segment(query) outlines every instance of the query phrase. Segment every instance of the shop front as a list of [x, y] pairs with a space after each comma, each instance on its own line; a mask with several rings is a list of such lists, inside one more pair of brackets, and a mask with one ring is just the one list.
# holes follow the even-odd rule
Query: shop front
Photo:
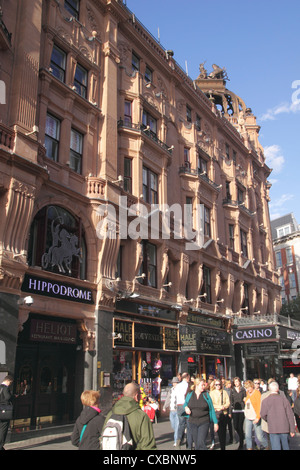
[[187, 325], [180, 325], [180, 347], [181, 351], [180, 360], [180, 372], [188, 372], [192, 375], [199, 375], [206, 379], [211, 375], [215, 377], [228, 377], [229, 371], [229, 365], [231, 357], [230, 350], [230, 336], [226, 330], [226, 320], [219, 318], [215, 318], [192, 313], [188, 313]]
[[[179, 346], [178, 329], [176, 325], [168, 325], [164, 322], [158, 322], [155, 318], [149, 319], [129, 319], [116, 312], [113, 324], [113, 378], [112, 382], [113, 388], [113, 403], [121, 397], [124, 386], [131, 381], [135, 381], [140, 384], [143, 392], [148, 396], [152, 396], [159, 401], [162, 388], [168, 385], [177, 370], [177, 359], [179, 352]], [[139, 309], [143, 308], [143, 313], [149, 312], [148, 307], [140, 306]], [[163, 316], [163, 312], [157, 311], [157, 318]]]
[[281, 368], [279, 362], [279, 337], [277, 333], [277, 326], [271, 325], [266, 325], [247, 327], [239, 327], [233, 329], [233, 343], [235, 346], [236, 352], [237, 370], [241, 371], [240, 375], [243, 380], [250, 379], [259, 378], [267, 380], [272, 376], [279, 380], [281, 376]]

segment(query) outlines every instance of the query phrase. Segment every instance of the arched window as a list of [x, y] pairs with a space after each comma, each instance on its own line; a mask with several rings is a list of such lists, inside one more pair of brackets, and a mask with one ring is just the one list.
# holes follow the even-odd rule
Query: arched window
[[75, 217], [63, 207], [51, 205], [45, 207], [38, 212], [31, 226], [28, 253], [28, 264], [31, 266], [40, 266], [45, 270], [65, 275], [82, 279], [86, 279], [86, 246], [83, 228], [81, 220]]

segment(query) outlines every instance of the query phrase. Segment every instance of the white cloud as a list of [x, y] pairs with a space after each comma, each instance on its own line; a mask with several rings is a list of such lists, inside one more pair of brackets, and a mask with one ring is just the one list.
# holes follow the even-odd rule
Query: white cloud
[[275, 120], [278, 115], [284, 113], [288, 114], [292, 113], [296, 113], [300, 111], [300, 100], [294, 100], [290, 103], [286, 102], [284, 102], [272, 108], [268, 109], [266, 113], [265, 113], [260, 117], [260, 121]]
[[271, 220], [273, 220], [291, 211], [288, 204], [287, 205], [285, 204], [292, 200], [295, 196], [291, 194], [282, 194], [280, 198], [278, 198], [273, 201], [269, 203], [270, 216]]
[[273, 170], [273, 173], [277, 174], [281, 172], [282, 169], [285, 162], [285, 159], [281, 152], [281, 147], [275, 144], [273, 145], [264, 147], [264, 151], [267, 165]]

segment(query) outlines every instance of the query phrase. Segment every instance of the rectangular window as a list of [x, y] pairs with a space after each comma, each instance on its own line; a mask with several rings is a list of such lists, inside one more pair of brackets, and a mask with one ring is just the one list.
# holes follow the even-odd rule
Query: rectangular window
[[152, 134], [156, 136], [157, 134], [157, 120], [149, 113], [145, 110], [143, 110], [142, 120], [142, 124], [144, 128], [148, 128]]
[[158, 204], [158, 178], [157, 174], [156, 174], [147, 168], [143, 166], [143, 197], [145, 202], [152, 204]]
[[238, 203], [241, 204], [244, 202], [244, 191], [242, 189], [238, 188]]
[[148, 83], [152, 83], [153, 72], [152, 71], [148, 66], [146, 66], [145, 73], [145, 82]]
[[276, 260], [276, 267], [282, 267], [282, 260], [281, 251], [277, 251], [275, 252]]
[[229, 224], [229, 246], [233, 251], [235, 247], [234, 244], [234, 226], [233, 224]]
[[64, 51], [63, 51], [55, 45], [53, 47], [51, 58], [51, 66], [50, 64], [52, 76], [53, 75], [58, 79], [63, 82], [65, 82], [66, 57], [66, 55]]
[[198, 174], [205, 175], [207, 175], [207, 161], [200, 156], [198, 156]]
[[73, 129], [71, 129], [71, 133], [70, 154], [70, 169], [71, 169], [77, 173], [81, 174], [82, 164], [82, 159], [83, 139], [83, 135]]
[[124, 125], [131, 128], [132, 126], [132, 103], [131, 101], [125, 100], [124, 105]]
[[201, 297], [201, 301], [204, 302], [211, 303], [211, 271], [208, 267], [204, 265], [203, 268], [203, 282], [202, 287], [200, 292], [200, 296], [202, 296], [205, 294], [207, 295], [203, 297]]
[[77, 64], [75, 73], [74, 82], [75, 91], [81, 96], [84, 98], [88, 97], [87, 96], [87, 78], [88, 74], [87, 70], [82, 67], [81, 65]]
[[132, 72], [134, 73], [139, 72], [140, 68], [140, 60], [138, 56], [134, 53], [132, 53]]
[[228, 144], [225, 144], [225, 148], [226, 158], [229, 159], [230, 157], [230, 149]]
[[142, 263], [139, 275], [144, 274], [147, 276], [139, 281], [145, 285], [147, 285], [156, 288], [157, 286], [157, 247], [147, 241], [142, 241]]
[[286, 251], [287, 263], [289, 265], [293, 264], [293, 259], [292, 248], [290, 247], [285, 249], [287, 250]]
[[124, 190], [127, 192], [132, 193], [132, 160], [129, 158], [124, 157]]
[[189, 148], [186, 148], [185, 146], [184, 151], [184, 164], [185, 168], [191, 169], [189, 168], [191, 168], [190, 159], [190, 152]]
[[78, 20], [79, 18], [79, 0], [65, 0], [64, 5], [65, 9], [73, 16]]
[[60, 121], [49, 114], [47, 114], [46, 121], [45, 136], [45, 140], [46, 156], [54, 161], [58, 161], [58, 152], [60, 133]]
[[196, 119], [195, 126], [197, 130], [197, 131], [201, 131], [201, 118], [197, 113], [196, 115]]
[[240, 232], [241, 242], [241, 252], [244, 257], [248, 257], [247, 240], [247, 233], [245, 231], [241, 230]]
[[191, 108], [187, 105], [186, 106], [186, 118], [187, 122], [192, 122], [192, 112]]
[[244, 299], [242, 305], [242, 313], [247, 314], [249, 314], [249, 305], [250, 307], [249, 300], [249, 291], [248, 284], [244, 283]]
[[211, 233], [210, 222], [210, 209], [204, 206], [204, 236], [210, 237]]

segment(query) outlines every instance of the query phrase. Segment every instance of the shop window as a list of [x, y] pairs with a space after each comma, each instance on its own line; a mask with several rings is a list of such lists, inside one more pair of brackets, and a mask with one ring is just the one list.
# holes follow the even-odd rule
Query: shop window
[[48, 366], [44, 366], [41, 371], [40, 380], [40, 393], [47, 394], [51, 394], [53, 390], [52, 376], [52, 372], [50, 368]]
[[66, 53], [55, 45], [53, 47], [50, 66], [52, 75], [58, 79], [63, 82], [65, 82], [66, 57]]
[[32, 266], [40, 266], [45, 270], [58, 273], [77, 278], [86, 279], [86, 263], [87, 253], [83, 228], [81, 221], [76, 218], [63, 208], [59, 206], [47, 206], [40, 211], [36, 216], [31, 226], [28, 253], [28, 263]]
[[60, 121], [51, 115], [47, 114], [46, 122], [45, 135], [45, 140], [46, 156], [54, 161], [58, 161], [58, 153], [60, 133]]

